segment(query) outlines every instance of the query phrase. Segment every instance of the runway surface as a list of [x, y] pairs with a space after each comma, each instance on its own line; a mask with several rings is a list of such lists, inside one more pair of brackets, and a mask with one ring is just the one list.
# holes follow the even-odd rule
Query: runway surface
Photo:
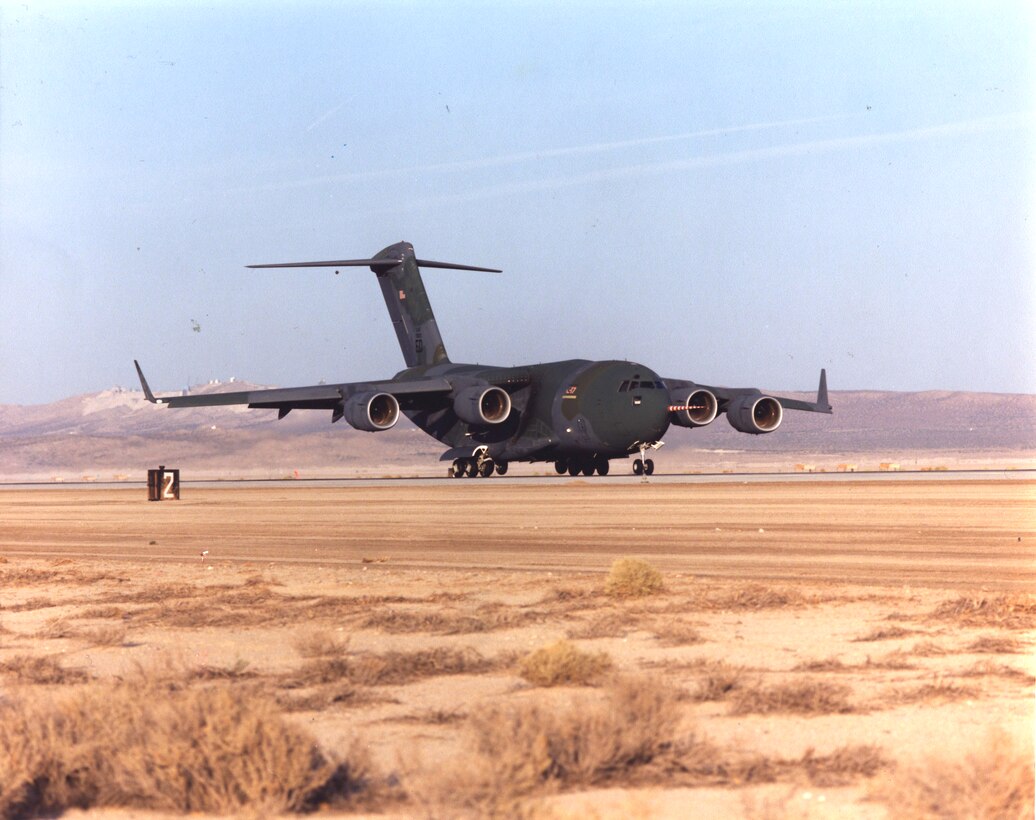
[[185, 487], [181, 501], [147, 502], [144, 488], [75, 490], [64, 489], [0, 490], [0, 552], [6, 556], [85, 557], [137, 561], [278, 562], [406, 567], [576, 571], [603, 571], [618, 556], [643, 555], [661, 569], [717, 578], [912, 585], [995, 590], [1032, 590], [1036, 581], [1036, 480], [1013, 480], [741, 482], [599, 482], [572, 479], [547, 482], [455, 481], [336, 486]]

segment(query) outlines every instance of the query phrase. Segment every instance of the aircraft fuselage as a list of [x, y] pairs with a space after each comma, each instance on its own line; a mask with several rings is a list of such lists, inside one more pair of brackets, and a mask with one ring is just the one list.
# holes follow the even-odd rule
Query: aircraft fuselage
[[453, 383], [490, 383], [507, 387], [512, 401], [512, 411], [505, 422], [492, 426], [467, 423], [458, 417], [446, 396], [437, 406], [429, 407], [426, 399], [421, 408], [400, 407], [418, 428], [460, 452], [450, 456], [467, 455], [484, 447], [495, 461], [521, 460], [552, 461], [563, 458], [626, 457], [642, 443], [656, 443], [669, 427], [669, 395], [657, 373], [640, 364], [620, 361], [591, 361], [578, 359], [511, 368], [466, 364], [446, 363], [404, 370], [395, 379], [444, 378]]

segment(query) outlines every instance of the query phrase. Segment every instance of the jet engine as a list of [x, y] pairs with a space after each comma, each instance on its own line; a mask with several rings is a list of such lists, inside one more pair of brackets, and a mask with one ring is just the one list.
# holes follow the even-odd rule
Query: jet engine
[[399, 404], [395, 397], [390, 394], [369, 392], [352, 396], [344, 404], [344, 417], [351, 426], [361, 431], [376, 432], [386, 430], [394, 426], [399, 419]]
[[670, 417], [672, 423], [682, 427], [700, 427], [710, 424], [716, 417], [718, 409], [718, 403], [715, 395], [710, 390], [699, 388], [689, 392], [675, 391], [671, 393]]
[[461, 390], [455, 396], [453, 406], [458, 417], [469, 424], [481, 425], [501, 423], [507, 419], [511, 410], [511, 400], [509, 394], [501, 388], [494, 386], [475, 385]]
[[781, 423], [783, 415], [783, 408], [778, 400], [769, 396], [757, 395], [747, 395], [733, 401], [728, 405], [726, 411], [727, 419], [732, 427], [740, 432], [754, 434], [759, 434], [772, 432], [778, 428]]

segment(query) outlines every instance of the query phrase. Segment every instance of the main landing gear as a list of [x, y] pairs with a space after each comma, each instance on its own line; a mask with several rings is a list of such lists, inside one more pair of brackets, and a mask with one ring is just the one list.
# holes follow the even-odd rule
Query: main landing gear
[[481, 453], [479, 456], [470, 458], [459, 458], [454, 460], [448, 470], [448, 475], [453, 478], [468, 477], [489, 477], [495, 472], [499, 475], [505, 475], [508, 469], [508, 463], [504, 461], [497, 462]]
[[601, 456], [584, 459], [559, 459], [554, 462], [556, 472], [560, 475], [567, 473], [572, 476], [582, 475], [590, 476], [596, 473], [603, 476], [609, 473], [609, 460]]

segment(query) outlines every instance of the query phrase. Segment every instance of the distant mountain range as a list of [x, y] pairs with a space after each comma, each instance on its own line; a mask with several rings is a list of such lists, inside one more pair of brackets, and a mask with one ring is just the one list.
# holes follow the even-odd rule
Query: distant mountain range
[[[115, 388], [38, 406], [0, 405], [0, 481], [140, 477], [149, 466], [174, 465], [193, 477], [256, 477], [362, 475], [438, 475], [446, 472], [438, 457], [445, 448], [403, 420], [392, 430], [375, 434], [356, 431], [343, 422], [331, 425], [328, 411], [297, 411], [278, 422], [275, 412], [234, 407], [173, 410], [145, 402], [142, 392]], [[845, 464], [875, 470], [880, 463], [899, 462], [905, 469], [961, 466], [1036, 467], [1036, 395], [929, 391], [925, 392], [832, 391], [833, 416], [788, 412], [779, 431], [756, 437], [735, 432], [722, 417], [708, 427], [694, 430], [671, 427], [664, 448], [655, 457], [661, 471], [689, 470], [790, 469], [802, 464], [832, 471]], [[195, 388], [190, 392], [255, 389], [260, 385], [239, 382]], [[549, 465], [521, 466], [515, 471], [545, 471]]]

